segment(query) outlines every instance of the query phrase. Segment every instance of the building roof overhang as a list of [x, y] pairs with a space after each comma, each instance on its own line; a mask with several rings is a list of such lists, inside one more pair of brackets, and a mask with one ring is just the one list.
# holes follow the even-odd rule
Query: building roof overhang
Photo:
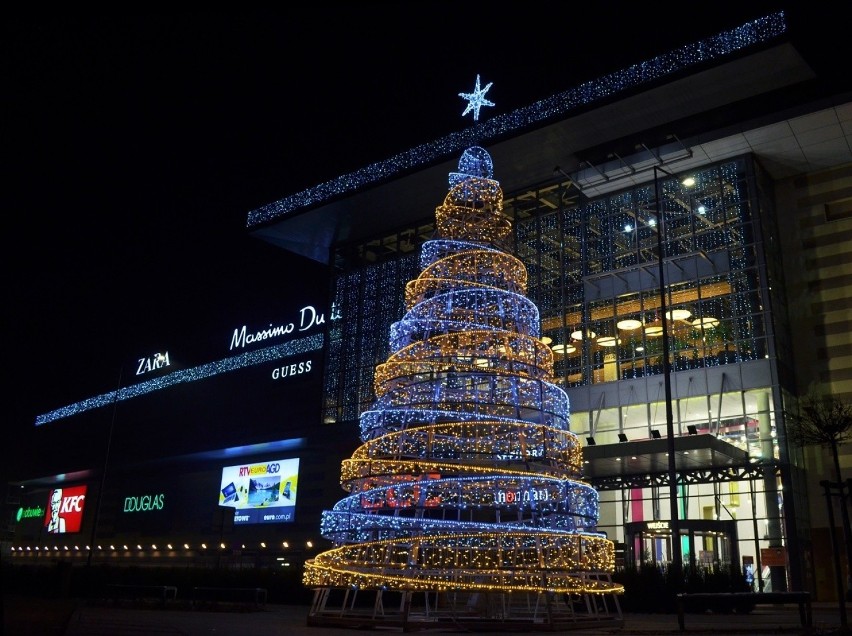
[[[783, 126], [773, 132], [774, 125], [836, 104], [818, 100], [808, 87], [817, 75], [790, 41], [781, 41], [708, 67], [615, 96], [607, 101], [579, 109], [561, 119], [487, 145], [504, 192], [513, 193], [532, 186], [557, 181], [570, 174], [579, 188], [584, 189], [583, 171], [604, 174], [596, 166], [615, 155], [621, 157], [639, 149], [656, 162], [665, 163], [667, 146], [684, 161], [713, 162], [739, 148], [739, 155], [749, 151], [749, 146], [724, 141], [753, 129], [766, 129], [768, 135], [784, 135]], [[285, 249], [327, 264], [332, 246], [358, 241], [429, 219], [447, 192], [447, 174], [457, 169], [458, 154], [422, 168], [390, 177], [379, 184], [309, 206], [304, 206], [250, 227], [250, 235]], [[585, 193], [592, 196], [652, 179], [651, 163], [645, 171], [626, 169], [626, 181], [606, 178]], [[802, 163], [780, 157], [770, 165], [778, 169], [775, 179], [807, 168]], [[770, 146], [774, 139], [763, 139]]]
[[[669, 438], [659, 438], [598, 445], [588, 445], [583, 447], [584, 467], [584, 478], [601, 490], [644, 485], [668, 483], [669, 465]], [[689, 481], [701, 480], [701, 473], [713, 474], [715, 478], [726, 472], [733, 478], [754, 471], [757, 467], [747, 452], [712, 434], [701, 434], [674, 437], [675, 472], [678, 476], [689, 475]]]

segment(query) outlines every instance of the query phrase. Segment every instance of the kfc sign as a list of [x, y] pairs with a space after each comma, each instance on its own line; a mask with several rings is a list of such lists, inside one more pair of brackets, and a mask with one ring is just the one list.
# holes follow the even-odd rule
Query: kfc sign
[[86, 485], [53, 489], [50, 493], [47, 510], [44, 519], [44, 526], [47, 532], [55, 534], [68, 533], [75, 533], [80, 531], [86, 495]]

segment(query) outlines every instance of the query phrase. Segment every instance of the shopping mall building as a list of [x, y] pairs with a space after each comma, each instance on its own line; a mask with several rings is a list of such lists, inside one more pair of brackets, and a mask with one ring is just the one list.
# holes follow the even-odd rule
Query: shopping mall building
[[[490, 154], [512, 228], [513, 252], [527, 268], [527, 294], [539, 310], [542, 339], [553, 351], [556, 381], [570, 396], [571, 429], [583, 442], [585, 477], [600, 493], [600, 530], [617, 543], [617, 564], [669, 564], [679, 552], [685, 564], [741, 568], [759, 589], [808, 589], [825, 601], [835, 594], [833, 545], [843, 555], [839, 497], [834, 500], [834, 540], [821, 479], [834, 478], [829, 455], [822, 448], [798, 448], [786, 435], [787, 416], [813, 387], [845, 400], [852, 398], [852, 109], [846, 68], [836, 71], [801, 41], [783, 13], [772, 15], [611, 74], [515, 111], [483, 117], [461, 131], [249, 212], [246, 226], [263, 251], [298, 253], [315, 285], [300, 298], [259, 292], [253, 315], [225, 315], [193, 328], [197, 341], [162, 350], [130, 352], [120, 385], [39, 416], [35, 424], [48, 446], [81, 434], [94, 441], [70, 458], [57, 456], [49, 474], [22, 474], [9, 487], [16, 516], [2, 555], [13, 560], [139, 563], [208, 563], [296, 568], [329, 543], [319, 536], [321, 513], [341, 497], [340, 464], [359, 444], [359, 415], [374, 403], [374, 368], [388, 358], [391, 329], [405, 312], [405, 285], [419, 274], [419, 246], [435, 234], [435, 213], [464, 149], [480, 145]], [[843, 479], [852, 476], [852, 455], [841, 446]], [[151, 431], [143, 442], [129, 431]]]

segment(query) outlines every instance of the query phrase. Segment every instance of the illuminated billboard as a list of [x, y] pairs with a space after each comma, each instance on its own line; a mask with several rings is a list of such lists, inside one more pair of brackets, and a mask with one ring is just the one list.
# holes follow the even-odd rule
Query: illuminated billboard
[[294, 522], [299, 463], [299, 458], [285, 459], [223, 467], [219, 495], [219, 506], [235, 508], [234, 525]]
[[45, 512], [43, 523], [46, 532], [52, 534], [76, 533], [80, 531], [85, 503], [87, 485], [54, 488], [50, 491]]

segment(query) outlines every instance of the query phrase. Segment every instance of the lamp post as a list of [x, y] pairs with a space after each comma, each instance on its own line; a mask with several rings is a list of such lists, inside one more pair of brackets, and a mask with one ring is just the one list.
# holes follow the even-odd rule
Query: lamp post
[[112, 411], [107, 441], [101, 473], [100, 485], [98, 490], [90, 540], [86, 565], [90, 570], [98, 527], [103, 496], [103, 492], [106, 486], [106, 478], [109, 461], [117, 411], [117, 405], [121, 389], [123, 377], [124, 365], [122, 365], [119, 370], [118, 380], [112, 406]]
[[665, 224], [661, 196], [661, 187], [658, 172], [675, 177], [661, 168], [653, 166], [655, 205], [654, 209], [657, 221], [658, 273], [659, 281], [662, 339], [664, 388], [665, 394], [669, 490], [672, 543], [672, 563], [675, 585], [679, 590], [683, 569], [683, 559], [680, 542], [680, 524], [679, 520], [677, 476], [675, 452], [674, 423], [672, 404], [671, 367], [669, 353], [669, 336], [666, 297], [666, 287], [664, 275], [664, 251], [663, 235], [665, 231]]
[[[832, 497], [836, 496], [833, 489], [839, 489], [839, 495], [842, 499], [845, 495], [844, 486], [843, 482], [835, 483], [823, 479], [819, 484], [824, 488], [824, 492], [826, 499], [831, 543], [831, 547], [834, 559], [835, 579], [839, 605], [839, 612], [841, 625], [844, 629], [848, 626], [843, 585], [843, 579], [842, 568], [839, 556], [839, 550], [836, 544], [835, 533], [835, 526]], [[850, 546], [846, 545], [846, 551], [850, 551]]]

